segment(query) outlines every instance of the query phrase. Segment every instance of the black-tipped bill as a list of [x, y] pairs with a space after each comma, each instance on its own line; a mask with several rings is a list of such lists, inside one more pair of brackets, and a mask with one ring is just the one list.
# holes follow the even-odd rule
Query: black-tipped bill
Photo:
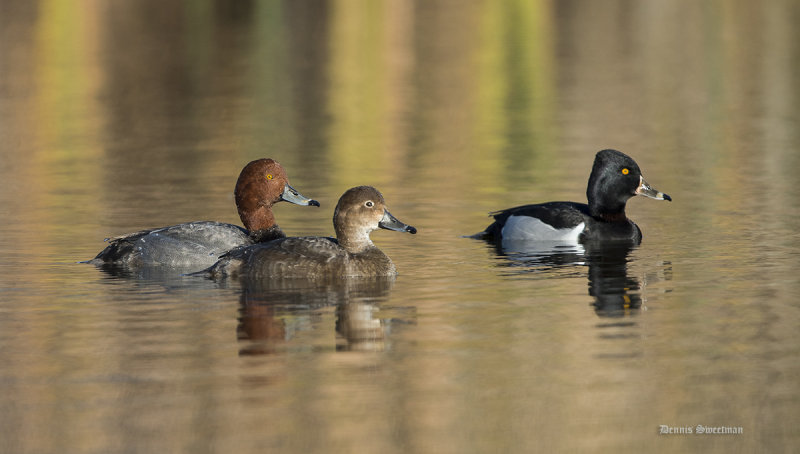
[[320, 203], [315, 200], [307, 198], [302, 195], [288, 184], [286, 184], [284, 188], [283, 192], [281, 196], [281, 200], [289, 202], [294, 204], [306, 206], [315, 206], [319, 207]]
[[407, 232], [411, 234], [416, 234], [417, 230], [412, 226], [406, 224], [400, 221], [391, 214], [388, 210], [384, 210], [384, 214], [383, 218], [379, 222], [379, 227], [385, 229], [403, 232]]
[[641, 176], [640, 179], [640, 184], [634, 193], [644, 196], [658, 200], [672, 201], [670, 196], [662, 192], [660, 192], [651, 187]]

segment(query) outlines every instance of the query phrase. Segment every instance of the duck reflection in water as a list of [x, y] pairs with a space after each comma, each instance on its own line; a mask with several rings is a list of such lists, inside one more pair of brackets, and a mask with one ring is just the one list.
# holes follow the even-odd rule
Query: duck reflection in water
[[[383, 351], [386, 347], [388, 330], [390, 322], [376, 317], [381, 302], [386, 300], [394, 283], [394, 277], [327, 279], [323, 280], [288, 279], [241, 280], [240, 313], [237, 334], [239, 340], [247, 343], [240, 351], [240, 355], [272, 354], [292, 348], [289, 342], [298, 332], [318, 329], [316, 325], [327, 309], [335, 307], [336, 318], [335, 329], [337, 334], [336, 351]], [[327, 345], [317, 346], [326, 350]]]
[[601, 316], [616, 317], [638, 312], [642, 305], [641, 286], [640, 281], [628, 274], [628, 266], [629, 256], [635, 246], [630, 243], [624, 242], [620, 243], [587, 244], [585, 253], [589, 270], [588, 278], [589, 294], [595, 298], [593, 305], [597, 314]]
[[560, 276], [570, 276], [582, 274], [581, 267], [588, 266], [588, 292], [594, 299], [593, 306], [597, 315], [603, 317], [620, 317], [637, 313], [642, 305], [641, 282], [627, 272], [630, 253], [637, 247], [637, 243], [624, 241], [600, 242], [591, 241], [580, 244], [565, 244], [529, 241], [507, 242], [495, 246], [497, 254], [507, 259], [505, 266], [514, 268], [515, 274], [530, 273], [550, 273]]

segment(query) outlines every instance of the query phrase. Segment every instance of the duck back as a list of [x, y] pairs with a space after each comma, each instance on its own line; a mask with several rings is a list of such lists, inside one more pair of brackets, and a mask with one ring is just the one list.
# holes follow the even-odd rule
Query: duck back
[[556, 230], [572, 229], [582, 223], [586, 223], [590, 218], [588, 205], [574, 202], [549, 202], [547, 203], [524, 205], [491, 213], [495, 221], [483, 231], [473, 237], [489, 240], [499, 240], [508, 235], [504, 230], [511, 217], [536, 219]]
[[312, 279], [328, 277], [391, 276], [396, 275], [396, 268], [389, 258], [376, 247], [371, 247], [361, 252], [351, 253], [341, 247], [336, 239], [325, 237], [290, 237], [236, 249], [224, 255], [208, 272], [214, 278], [222, 277], [235, 278], [241, 277], [251, 279], [303, 277]]
[[234, 248], [252, 244], [253, 240], [245, 229], [231, 224], [208, 221], [202, 221], [176, 225], [162, 228], [145, 230], [107, 240], [111, 243], [93, 259], [91, 263], [100, 264], [104, 263], [134, 267], [143, 266], [166, 266], [170, 267], [199, 269], [213, 265], [222, 254]]
[[[492, 241], [521, 240], [569, 240], [569, 242], [578, 242], [602, 239], [613, 241], [632, 241], [638, 244], [643, 236], [638, 226], [623, 215], [615, 219], [605, 219], [592, 216], [588, 205], [574, 202], [547, 202], [516, 207], [492, 213], [495, 220], [484, 232], [479, 233], [473, 237]], [[532, 228], [530, 222], [535, 222], [535, 227], [540, 225], [544, 227], [540, 229]]]

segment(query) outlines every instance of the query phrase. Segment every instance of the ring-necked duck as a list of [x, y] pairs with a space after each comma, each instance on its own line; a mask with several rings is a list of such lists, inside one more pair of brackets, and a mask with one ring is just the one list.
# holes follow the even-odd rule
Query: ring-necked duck
[[588, 204], [569, 202], [552, 202], [521, 206], [491, 213], [495, 221], [482, 232], [471, 237], [498, 242], [521, 241], [549, 241], [575, 243], [589, 241], [625, 240], [640, 243], [642, 236], [640, 228], [625, 215], [626, 202], [636, 194], [660, 200], [671, 201], [671, 197], [652, 188], [643, 178], [637, 163], [630, 157], [616, 150], [607, 149], [597, 152], [587, 188]]
[[148, 266], [162, 266], [180, 268], [202, 269], [215, 263], [220, 255], [236, 247], [286, 237], [276, 223], [271, 208], [274, 203], [285, 201], [304, 206], [319, 206], [319, 202], [303, 196], [290, 186], [285, 170], [277, 161], [270, 159], [260, 159], [248, 163], [240, 173], [234, 192], [237, 209], [245, 228], [230, 224], [211, 221], [200, 221], [141, 231], [109, 239], [110, 244], [93, 259], [87, 262], [98, 265], [109, 264], [131, 267]]
[[390, 214], [386, 208], [383, 196], [377, 189], [369, 186], [360, 186], [349, 189], [340, 197], [334, 213], [333, 222], [337, 238], [317, 237], [290, 237], [235, 249], [226, 254], [212, 267], [199, 273], [214, 278], [228, 277], [232, 278], [253, 279], [298, 277], [303, 278], [328, 278], [382, 276], [395, 276], [396, 269], [390, 258], [374, 245], [370, 238], [370, 232], [380, 228], [416, 234], [415, 228], [403, 223]]

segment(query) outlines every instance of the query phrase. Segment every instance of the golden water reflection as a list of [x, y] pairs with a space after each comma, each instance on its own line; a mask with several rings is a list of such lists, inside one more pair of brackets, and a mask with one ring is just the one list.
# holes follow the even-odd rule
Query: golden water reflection
[[[800, 106], [800, 6], [794, 1], [438, 1], [175, 1], [4, 1], [0, 7], [0, 381], [0, 447], [8, 452], [227, 451], [280, 450], [297, 452], [698, 451], [781, 451], [798, 444], [798, 259]], [[395, 262], [401, 274], [390, 289], [365, 296], [343, 289], [251, 293], [206, 282], [108, 274], [74, 262], [95, 256], [107, 236], [205, 218], [238, 224], [231, 192], [242, 164], [267, 155], [285, 166], [294, 185], [323, 203], [319, 210], [274, 209], [282, 228], [291, 235], [330, 235], [334, 203], [346, 188], [367, 183], [380, 188], [392, 210], [420, 229], [412, 239], [375, 231], [372, 238]], [[676, 197], [670, 206], [632, 200], [628, 213], [645, 232], [642, 246], [560, 266], [522, 264], [526, 272], [508, 273], [510, 259], [464, 236], [484, 228], [488, 211], [549, 200], [582, 200], [593, 154], [610, 146], [635, 156], [648, 180]], [[734, 438], [658, 437], [658, 424], [744, 425], [745, 434]], [[310, 299], [316, 293], [324, 303], [315, 308], [286, 305], [284, 298]]]

